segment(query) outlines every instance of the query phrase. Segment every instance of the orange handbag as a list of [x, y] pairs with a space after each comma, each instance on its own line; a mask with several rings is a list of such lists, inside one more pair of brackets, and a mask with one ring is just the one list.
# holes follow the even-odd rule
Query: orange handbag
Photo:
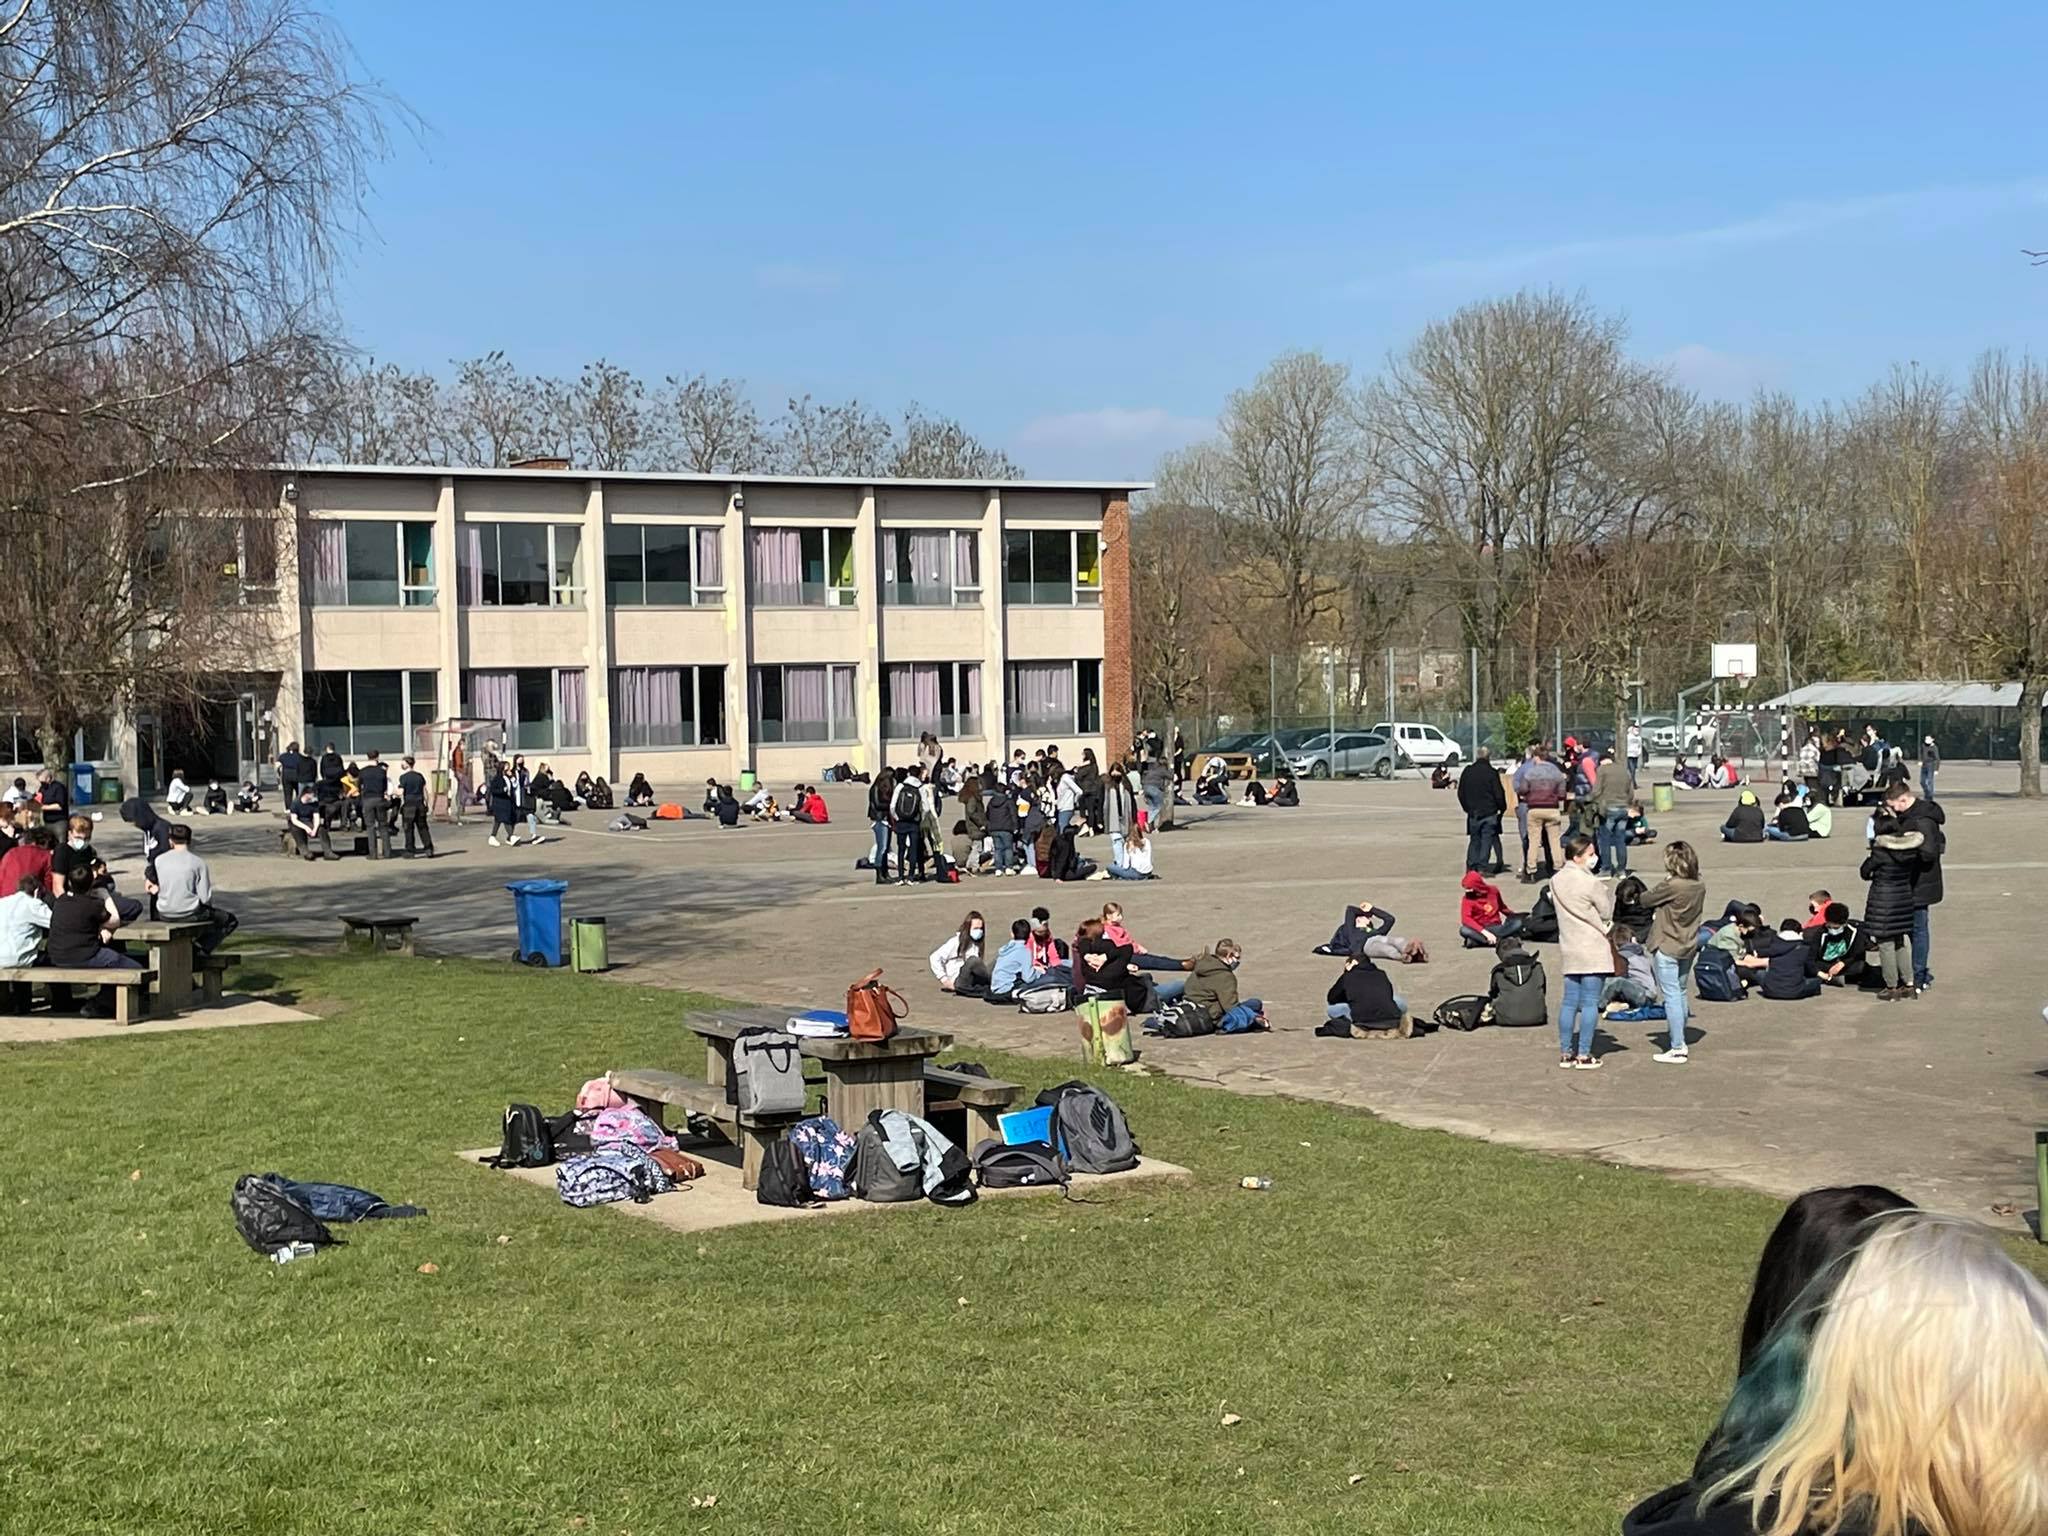
[[849, 1039], [879, 1041], [893, 1037], [900, 1021], [908, 1012], [907, 1004], [901, 995], [881, 983], [882, 970], [877, 968], [848, 989], [846, 1000]]

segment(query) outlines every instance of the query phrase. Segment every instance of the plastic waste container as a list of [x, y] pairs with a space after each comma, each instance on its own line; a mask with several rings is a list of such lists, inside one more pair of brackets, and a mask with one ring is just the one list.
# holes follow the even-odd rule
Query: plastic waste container
[[514, 894], [517, 941], [516, 958], [523, 963], [560, 967], [563, 963], [562, 938], [562, 898], [569, 882], [556, 879], [530, 879], [506, 883], [506, 889]]
[[574, 969], [580, 972], [602, 972], [608, 967], [608, 945], [606, 919], [602, 917], [573, 919], [571, 925], [571, 962]]
[[738, 792], [743, 795], [751, 795], [757, 788], [757, 777], [754, 769], [742, 770], [739, 776]]
[[1653, 784], [1653, 809], [1661, 814], [1673, 810], [1675, 803], [1675, 796], [1672, 784], [1665, 782]]
[[107, 777], [96, 779], [96, 801], [103, 804], [119, 803], [122, 798], [122, 787], [119, 778]]
[[92, 804], [95, 799], [96, 768], [90, 763], [73, 762], [69, 766], [71, 789], [72, 804]]

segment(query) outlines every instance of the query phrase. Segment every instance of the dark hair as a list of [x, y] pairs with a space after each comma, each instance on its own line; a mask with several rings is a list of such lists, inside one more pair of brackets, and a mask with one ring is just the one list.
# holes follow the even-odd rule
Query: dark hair
[[1847, 904], [1838, 901], [1828, 903], [1823, 912], [1823, 922], [1839, 926], [1847, 924], [1851, 918]]
[[83, 863], [74, 863], [67, 869], [64, 882], [67, 893], [73, 895], [84, 895], [90, 892], [93, 886], [95, 877], [91, 867]]
[[35, 875], [24, 875], [17, 881], [16, 894], [32, 894], [39, 893], [43, 887], [43, 881]]
[[1013, 939], [1022, 941], [1028, 939], [1032, 931], [1032, 926], [1029, 920], [1024, 918], [1018, 918], [1013, 921], [1011, 928]]
[[1044, 905], [1032, 908], [1031, 916], [1034, 922], [1048, 924], [1050, 923], [1050, 915], [1049, 911]]
[[168, 827], [167, 834], [170, 843], [177, 845], [189, 844], [192, 835], [190, 826], [185, 824], [173, 824]]
[[1079, 926], [1077, 932], [1077, 938], [1084, 941], [1090, 940], [1100, 937], [1103, 931], [1104, 925], [1100, 917], [1091, 917], [1083, 919]]
[[55, 834], [46, 826], [32, 829], [27, 836], [27, 841], [31, 847], [47, 850], [54, 850], [57, 845]]
[[1738, 1375], [1752, 1365], [1765, 1339], [1796, 1310], [1815, 1323], [1852, 1256], [1870, 1234], [1878, 1218], [1915, 1207], [1908, 1199], [1883, 1186], [1820, 1187], [1793, 1199], [1767, 1241], [1761, 1255], [1741, 1333]]
[[1565, 839], [1563, 846], [1564, 857], [1568, 861], [1574, 861], [1585, 851], [1595, 846], [1595, 840], [1582, 834], [1573, 834]]

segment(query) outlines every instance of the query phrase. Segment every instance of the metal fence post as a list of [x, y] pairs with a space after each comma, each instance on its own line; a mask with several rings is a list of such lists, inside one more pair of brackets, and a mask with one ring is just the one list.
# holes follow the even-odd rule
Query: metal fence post
[[1480, 749], [1480, 694], [1478, 672], [1478, 651], [1476, 646], [1471, 648], [1468, 665], [1471, 697], [1471, 759], [1476, 762]]
[[1561, 649], [1554, 651], [1554, 675], [1553, 686], [1554, 708], [1554, 721], [1552, 739], [1554, 744], [1561, 743], [1565, 734], [1563, 706]]

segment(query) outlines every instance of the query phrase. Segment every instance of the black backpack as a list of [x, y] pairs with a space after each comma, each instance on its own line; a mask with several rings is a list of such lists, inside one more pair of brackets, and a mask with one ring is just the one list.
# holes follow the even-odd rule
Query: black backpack
[[486, 1165], [499, 1168], [535, 1167], [549, 1166], [555, 1161], [553, 1144], [548, 1122], [536, 1106], [514, 1102], [504, 1112], [500, 1152], [496, 1156], [480, 1159]]
[[818, 1203], [813, 1195], [805, 1165], [796, 1147], [785, 1135], [770, 1143], [765, 1149], [756, 1184], [756, 1202], [765, 1205], [791, 1207], [807, 1207]]
[[915, 821], [920, 817], [922, 805], [917, 789], [907, 782], [896, 788], [891, 804], [892, 817], [898, 821]]
[[1532, 942], [1556, 942], [1559, 938], [1559, 924], [1549, 885], [1545, 884], [1540, 890], [1526, 915], [1520, 937]]
[[1002, 1189], [1051, 1186], [1068, 1187], [1071, 1178], [1050, 1141], [1038, 1141], [1009, 1145], [988, 1138], [977, 1145], [973, 1161], [980, 1186], [984, 1189]]
[[1699, 950], [1692, 970], [1697, 998], [1701, 1001], [1728, 1002], [1744, 1000], [1745, 993], [1734, 958], [1724, 950], [1708, 945]]
[[1448, 999], [1437, 1006], [1432, 1017], [1435, 1024], [1440, 1027], [1468, 1032], [1477, 1028], [1482, 1022], [1487, 999], [1479, 995], [1459, 995]]
[[245, 1174], [238, 1178], [231, 1194], [231, 1209], [237, 1230], [253, 1251], [268, 1255], [292, 1243], [305, 1242], [321, 1248], [337, 1242], [327, 1227], [310, 1210], [269, 1179], [257, 1174]]
[[1211, 1017], [1205, 1006], [1182, 999], [1161, 1007], [1152, 1015], [1148, 1028], [1149, 1032], [1168, 1038], [1189, 1038], [1216, 1033], [1219, 1027], [1218, 1021]]

